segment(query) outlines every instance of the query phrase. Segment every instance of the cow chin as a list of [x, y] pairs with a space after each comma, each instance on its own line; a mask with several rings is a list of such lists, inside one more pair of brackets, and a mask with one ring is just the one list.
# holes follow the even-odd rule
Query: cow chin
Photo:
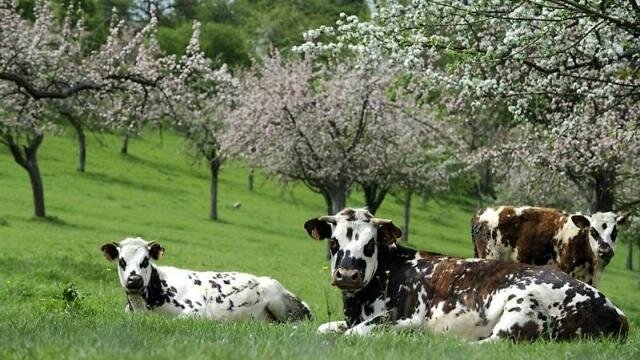
[[127, 295], [141, 295], [143, 291], [144, 287], [145, 286], [142, 286], [138, 288], [131, 288], [125, 287], [125, 291]]

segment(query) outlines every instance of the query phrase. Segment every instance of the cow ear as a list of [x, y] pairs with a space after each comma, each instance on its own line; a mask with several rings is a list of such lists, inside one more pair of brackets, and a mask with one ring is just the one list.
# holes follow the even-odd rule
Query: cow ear
[[150, 242], [148, 245], [149, 256], [150, 255], [152, 259], [157, 260], [164, 254], [165, 250], [163, 246], [158, 243], [154, 242]]
[[119, 254], [118, 248], [118, 244], [116, 243], [108, 243], [101, 246], [101, 250], [106, 259], [112, 261], [118, 258]]
[[631, 214], [631, 212], [626, 212], [621, 214], [616, 217], [616, 221], [617, 225], [622, 225], [626, 223], [628, 219]]
[[304, 227], [309, 235], [316, 240], [321, 240], [330, 238], [332, 233], [332, 229], [331, 224], [335, 224], [335, 220], [332, 220], [328, 217], [323, 217], [319, 218], [314, 218], [309, 220], [305, 222]]
[[590, 226], [590, 222], [589, 220], [586, 216], [580, 215], [572, 215], [571, 218], [572, 222], [579, 228], [582, 229], [586, 228]]
[[377, 237], [379, 241], [383, 241], [389, 245], [395, 244], [397, 239], [401, 237], [402, 233], [400, 229], [393, 224], [390, 220], [389, 222], [382, 223], [378, 225], [378, 233]]

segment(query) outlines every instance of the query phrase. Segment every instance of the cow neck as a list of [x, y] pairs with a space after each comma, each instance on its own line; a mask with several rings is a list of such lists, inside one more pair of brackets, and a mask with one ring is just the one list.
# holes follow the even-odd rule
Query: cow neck
[[569, 273], [573, 268], [575, 264], [589, 263], [598, 266], [604, 267], [596, 254], [592, 250], [589, 236], [586, 231], [580, 231], [577, 236], [570, 240], [565, 249], [561, 251], [560, 261], [556, 260], [556, 263], [560, 263], [562, 270]]
[[398, 284], [392, 284], [389, 280], [390, 276], [398, 271], [400, 267], [405, 266], [408, 261], [415, 258], [417, 251], [413, 249], [402, 247], [397, 245], [391, 248], [379, 247], [378, 260], [378, 266], [371, 280], [365, 287], [355, 292], [342, 292], [343, 298], [343, 309], [346, 322], [349, 327], [364, 320], [361, 317], [363, 306], [366, 306], [382, 296], [397, 292], [396, 288]]
[[141, 308], [152, 309], [161, 306], [167, 301], [167, 295], [162, 288], [162, 280], [160, 274], [157, 269], [153, 264], [150, 264], [151, 268], [151, 274], [149, 282], [140, 295], [133, 295], [127, 294], [128, 303], [135, 311]]

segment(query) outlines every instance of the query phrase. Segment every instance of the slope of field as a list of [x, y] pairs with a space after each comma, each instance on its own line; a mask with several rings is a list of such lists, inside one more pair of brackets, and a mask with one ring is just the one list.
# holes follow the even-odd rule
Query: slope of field
[[[254, 192], [247, 191], [247, 169], [230, 163], [222, 169], [220, 186], [220, 222], [208, 221], [208, 171], [204, 165], [193, 162], [184, 152], [184, 145], [178, 137], [150, 135], [132, 142], [129, 156], [118, 153], [119, 139], [109, 136], [89, 139], [87, 173], [75, 172], [75, 145], [72, 137], [47, 137], [39, 153], [45, 187], [48, 219], [33, 220], [31, 193], [26, 173], [14, 162], [4, 147], [0, 149], [0, 358], [149, 358], [332, 358], [434, 358], [549, 357], [576, 358], [637, 358], [640, 354], [640, 299], [637, 274], [623, 269], [625, 250], [621, 245], [603, 279], [601, 288], [630, 316], [631, 334], [627, 343], [597, 342], [472, 345], [452, 338], [407, 332], [399, 334], [384, 332], [365, 339], [315, 335], [315, 327], [324, 321], [340, 319], [341, 303], [337, 290], [331, 287], [323, 253], [325, 244], [311, 240], [301, 226], [307, 219], [324, 213], [323, 198], [300, 185], [283, 189], [276, 181], [257, 175]], [[124, 315], [124, 295], [118, 281], [115, 265], [106, 261], [99, 252], [100, 244], [121, 239], [128, 235], [137, 235], [160, 242], [168, 249], [160, 263], [200, 270], [236, 270], [275, 277], [310, 304], [316, 316], [313, 321], [291, 325], [270, 325], [255, 323], [216, 323], [192, 319], [171, 319], [152, 314]], [[464, 201], [414, 201], [410, 246], [456, 255], [472, 256], [468, 222], [474, 207]], [[401, 205], [389, 197], [377, 214], [401, 224]], [[349, 205], [362, 206], [361, 194], [351, 193]], [[231, 204], [241, 202], [239, 210]]]

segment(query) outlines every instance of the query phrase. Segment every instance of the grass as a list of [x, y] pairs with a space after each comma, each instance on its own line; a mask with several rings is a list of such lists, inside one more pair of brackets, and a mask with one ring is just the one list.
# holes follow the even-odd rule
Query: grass
[[[234, 358], [350, 359], [357, 358], [525, 358], [638, 358], [640, 354], [640, 300], [637, 274], [624, 270], [625, 246], [620, 246], [602, 281], [602, 289], [630, 317], [631, 331], [627, 343], [583, 341], [557, 344], [542, 341], [530, 344], [500, 343], [478, 346], [457, 339], [414, 332], [393, 333], [383, 332], [366, 339], [315, 335], [315, 328], [324, 321], [340, 319], [341, 301], [338, 292], [330, 287], [323, 252], [325, 245], [310, 239], [302, 227], [305, 220], [323, 213], [325, 208], [322, 197], [300, 186], [283, 189], [275, 182], [258, 174], [254, 193], [247, 190], [247, 169], [231, 162], [222, 169], [220, 187], [220, 222], [208, 221], [208, 169], [189, 160], [178, 137], [151, 135], [131, 142], [129, 156], [120, 156], [118, 138], [89, 139], [87, 173], [76, 173], [73, 138], [63, 136], [46, 138], [40, 152], [49, 218], [33, 220], [30, 188], [26, 173], [14, 163], [5, 148], [0, 149], [0, 358]], [[100, 244], [121, 239], [128, 235], [138, 235], [161, 242], [168, 249], [161, 263], [201, 270], [234, 270], [272, 276], [309, 303], [316, 316], [313, 321], [296, 324], [272, 325], [257, 323], [217, 323], [194, 319], [172, 319], [152, 314], [124, 315], [124, 294], [118, 282], [114, 264], [106, 262], [99, 251]], [[457, 199], [413, 203], [411, 246], [462, 256], [472, 255], [468, 222], [474, 206]], [[401, 222], [401, 205], [389, 197], [377, 214]], [[353, 192], [348, 203], [354, 206], [362, 205], [361, 195]], [[239, 200], [243, 205], [237, 210], [231, 205]]]

